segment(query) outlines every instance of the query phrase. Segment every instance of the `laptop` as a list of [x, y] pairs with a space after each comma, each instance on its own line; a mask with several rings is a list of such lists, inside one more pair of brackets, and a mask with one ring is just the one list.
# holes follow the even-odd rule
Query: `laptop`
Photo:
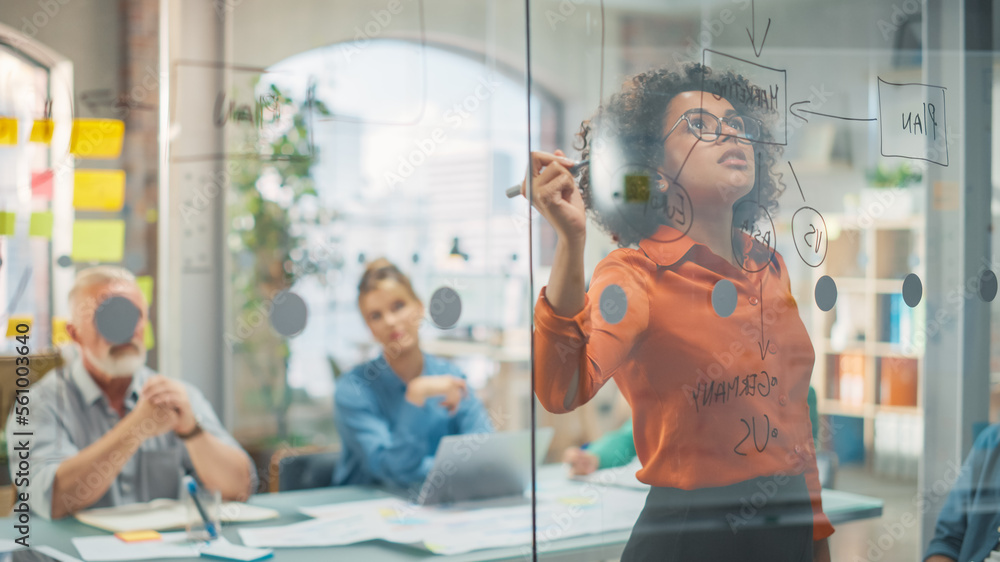
[[[531, 479], [531, 429], [518, 431], [444, 436], [441, 440], [435, 455], [433, 465], [413, 502], [422, 505], [428, 505], [500, 498], [522, 499]], [[554, 434], [554, 429], [550, 427], [536, 429], [536, 468], [545, 457]]]

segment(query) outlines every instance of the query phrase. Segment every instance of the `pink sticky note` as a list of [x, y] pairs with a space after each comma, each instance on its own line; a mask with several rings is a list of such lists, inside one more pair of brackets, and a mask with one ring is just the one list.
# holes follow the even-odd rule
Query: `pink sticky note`
[[31, 185], [33, 197], [41, 198], [47, 200], [51, 200], [53, 196], [53, 182], [54, 174], [52, 170], [47, 170], [42, 172], [32, 172]]

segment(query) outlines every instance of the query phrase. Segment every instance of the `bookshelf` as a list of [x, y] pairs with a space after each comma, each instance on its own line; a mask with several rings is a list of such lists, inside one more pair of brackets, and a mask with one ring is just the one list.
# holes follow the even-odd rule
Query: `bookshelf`
[[925, 230], [921, 216], [868, 221], [865, 225], [854, 216], [827, 216], [827, 221], [837, 226], [831, 230], [827, 260], [813, 271], [813, 284], [823, 275], [829, 275], [836, 282], [838, 293], [836, 306], [830, 312], [813, 314], [811, 327], [817, 359], [813, 385], [817, 392], [819, 414], [846, 416], [862, 419], [865, 459], [873, 459], [876, 470], [887, 470], [893, 474], [908, 475], [909, 467], [900, 464], [898, 451], [887, 452], [885, 443], [890, 433], [911, 434], [909, 427], [922, 419], [922, 400], [919, 383], [922, 370], [923, 340], [916, 331], [925, 324], [923, 302], [912, 309], [903, 302], [901, 294], [903, 279], [912, 272], [924, 279]]

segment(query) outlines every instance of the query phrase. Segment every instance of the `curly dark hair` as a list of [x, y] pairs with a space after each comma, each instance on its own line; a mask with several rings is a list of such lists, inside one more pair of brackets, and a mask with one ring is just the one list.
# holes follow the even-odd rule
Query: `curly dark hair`
[[[777, 160], [783, 151], [780, 145], [772, 144], [774, 139], [770, 132], [774, 119], [773, 113], [749, 102], [752, 96], [724, 94], [728, 92], [747, 92], [760, 91], [749, 80], [730, 71], [715, 73], [708, 67], [695, 62], [679, 66], [658, 68], [634, 76], [589, 119], [582, 122], [577, 138], [581, 140], [581, 160], [590, 160], [590, 164], [584, 166], [579, 183], [587, 209], [596, 221], [621, 247], [634, 246], [641, 240], [652, 236], [662, 224], [673, 224], [664, 211], [667, 195], [656, 189], [648, 189], [648, 195], [628, 202], [616, 201], [595, 195], [590, 173], [594, 162], [591, 154], [596, 142], [609, 141], [621, 155], [626, 155], [626, 165], [632, 169], [655, 170], [662, 164], [663, 152], [661, 143], [663, 122], [669, 102], [678, 94], [687, 91], [704, 91], [725, 97], [738, 113], [759, 119], [764, 125], [760, 141], [754, 147], [758, 180], [751, 191], [734, 203], [734, 225], [753, 224], [765, 214], [762, 206], [770, 213], [776, 210], [778, 198], [784, 190], [781, 173], [775, 171]], [[760, 200], [760, 205], [741, 203]]]

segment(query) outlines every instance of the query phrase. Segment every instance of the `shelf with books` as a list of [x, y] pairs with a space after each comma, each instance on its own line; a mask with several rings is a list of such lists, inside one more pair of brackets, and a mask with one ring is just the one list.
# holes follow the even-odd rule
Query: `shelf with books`
[[925, 320], [923, 305], [910, 309], [901, 297], [902, 280], [912, 272], [923, 278], [924, 231], [920, 217], [871, 221], [867, 225], [845, 216], [827, 216], [827, 222], [838, 225], [836, 235], [831, 231], [827, 260], [814, 271], [814, 283], [825, 274], [834, 279], [838, 290], [836, 306], [829, 312], [818, 312], [812, 315], [810, 326], [817, 358], [813, 384], [819, 399], [819, 414], [862, 418], [864, 449], [870, 453], [875, 451], [875, 420], [883, 414], [920, 415], [922, 403], [919, 390], [923, 349], [913, 343], [922, 339], [915, 337]]

